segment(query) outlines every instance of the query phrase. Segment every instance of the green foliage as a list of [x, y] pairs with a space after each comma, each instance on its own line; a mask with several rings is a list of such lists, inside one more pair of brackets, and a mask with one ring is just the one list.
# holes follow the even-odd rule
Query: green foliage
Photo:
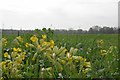
[[[116, 35], [109, 35], [103, 34], [99, 35], [95, 34], [69, 34], [54, 34], [54, 31], [49, 28], [50, 29], [43, 28], [41, 34], [40, 30], [36, 29], [35, 31], [35, 35], [28, 33], [20, 36], [12, 35], [11, 36], [3, 35], [4, 38], [1, 39], [2, 45], [2, 54], [3, 52], [2, 58], [3, 56], [2, 61], [0, 64], [2, 66], [0, 69], [2, 69], [3, 78], [92, 78], [90, 79], [97, 78], [117, 78], [119, 77], [119, 73], [118, 68], [119, 67], [118, 63], [120, 60], [118, 55], [119, 51], [117, 39], [119, 37]], [[15, 65], [12, 64], [14, 63]]]

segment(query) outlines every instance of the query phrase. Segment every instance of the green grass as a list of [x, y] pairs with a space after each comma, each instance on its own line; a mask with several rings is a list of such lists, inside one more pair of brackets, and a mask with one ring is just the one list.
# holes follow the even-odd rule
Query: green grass
[[75, 47], [78, 43], [82, 43], [81, 44], [84, 48], [86, 46], [87, 47], [91, 47], [95, 45], [93, 44], [97, 41], [95, 40], [101, 40], [101, 38], [104, 42], [105, 46], [104, 47], [108, 48], [108, 46], [113, 45], [114, 46], [118, 46], [118, 35], [116, 34], [82, 34], [74, 35], [76, 34], [68, 35], [62, 34], [64, 35], [59, 35], [55, 36], [55, 38], [53, 39], [58, 40], [58, 43], [61, 42], [67, 43], [68, 45], [73, 46]]
[[[96, 43], [96, 40], [101, 40], [101, 38], [104, 42], [104, 44], [105, 46], [103, 47], [107, 48], [111, 45], [116, 46], [118, 46], [118, 34], [54, 34], [53, 36], [53, 40], [54, 40], [56, 45], [59, 46], [65, 46], [69, 48], [70, 47], [76, 47], [76, 46], [79, 42], [81, 45], [81, 47], [94, 47], [94, 43]], [[12, 42], [10, 41], [14, 41], [12, 40], [18, 35], [6, 35], [4, 33], [2, 37], [4, 37], [8, 39], [9, 40], [8, 44]], [[31, 35], [29, 34], [22, 34], [21, 36], [23, 37], [26, 42], [28, 39], [29, 39]]]
[[[42, 50], [40, 51], [34, 47], [26, 48], [24, 44], [25, 43], [27, 42], [32, 44], [35, 46], [37, 45], [35, 44], [30, 41], [30, 37], [33, 35], [28, 33], [26, 34], [19, 35], [23, 37], [24, 41], [24, 43], [17, 46], [18, 47], [22, 48], [27, 54], [26, 53], [26, 57], [23, 63], [23, 69], [20, 69], [22, 75], [25, 77], [31, 78], [32, 77], [49, 77], [49, 78], [53, 77], [58, 78], [59, 75], [57, 74], [62, 73], [63, 77], [68, 78], [68, 77], [73, 78], [114, 78], [119, 77], [118, 69], [118, 65], [117, 61], [119, 61], [118, 56], [118, 47], [117, 48], [114, 46], [118, 46], [118, 36], [117, 34], [53, 34], [52, 36], [46, 35], [51, 38], [48, 38], [45, 40], [50, 41], [49, 39], [53, 39], [55, 43], [55, 45], [54, 49], [47, 49], [48, 46], [45, 46], [45, 49], [47, 50], [42, 51]], [[83, 73], [84, 68], [88, 68], [82, 66], [86, 63], [83, 61], [75, 62], [76, 59], [80, 57], [78, 56], [82, 56], [85, 60], [86, 58], [86, 62], [90, 62], [91, 66], [90, 69], [92, 69], [85, 74]], [[8, 42], [7, 46], [4, 48], [11, 48], [15, 47], [15, 45], [12, 45], [13, 47], [11, 47], [12, 42], [17, 36], [15, 35], [7, 35], [3, 34], [3, 38], [7, 38]], [[103, 40], [104, 42], [105, 43], [101, 46], [98, 46], [97, 40]], [[67, 52], [61, 52], [60, 49], [62, 49], [61, 46], [63, 46], [66, 48]], [[49, 69], [51, 70], [48, 70], [43, 73], [42, 72], [42, 68], [43, 67], [46, 69], [50, 68]], [[32, 61], [33, 56], [34, 56], [37, 55], [35, 61]], [[38, 35], [36, 34], [39, 39], [40, 41], [41, 39], [41, 35], [43, 34]], [[63, 60], [67, 63], [64, 64], [61, 64], [61, 62], [59, 62]], [[67, 56], [68, 53], [71, 54], [72, 58]], [[2, 70], [5, 71], [5, 74], [9, 73], [5, 70]], [[52, 57], [55, 52], [56, 56]], [[3, 58], [5, 62], [6, 60], [7, 62], [6, 58]], [[78, 50], [76, 53], [76, 47]], [[70, 47], [74, 47], [75, 49], [74, 49]], [[11, 54], [12, 51], [8, 53]], [[43, 66], [41, 67], [38, 67], [38, 65], [40, 66]], [[11, 78], [11, 75], [7, 76], [9, 77], [10, 76]], [[50, 69], [52, 66], [52, 70]], [[16, 71], [16, 75], [18, 75], [17, 73]], [[25, 72], [25, 74], [22, 73]], [[42, 47], [43, 48], [44, 50], [44, 47]], [[87, 49], [89, 48], [90, 50]], [[106, 55], [101, 55], [104, 54]], [[17, 60], [16, 58], [15, 60]], [[44, 66], [43, 64], [44, 62]], [[62, 70], [63, 68], [63, 72]], [[57, 46], [59, 47], [56, 47]], [[104, 52], [101, 52], [102, 51]], [[40, 62], [41, 61], [43, 62]]]

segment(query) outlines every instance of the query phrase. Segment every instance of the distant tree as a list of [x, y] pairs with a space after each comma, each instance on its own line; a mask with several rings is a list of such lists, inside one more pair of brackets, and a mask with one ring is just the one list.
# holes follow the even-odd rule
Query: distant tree
[[77, 32], [79, 34], [83, 33], [83, 30], [82, 29], [78, 29]]
[[88, 32], [88, 33], [92, 34], [90, 33], [94, 33], [94, 32], [93, 28], [90, 28]]
[[101, 27], [97, 25], [92, 27], [94, 31], [98, 31], [102, 28]]
[[118, 34], [118, 28], [114, 27], [113, 30], [115, 34]]

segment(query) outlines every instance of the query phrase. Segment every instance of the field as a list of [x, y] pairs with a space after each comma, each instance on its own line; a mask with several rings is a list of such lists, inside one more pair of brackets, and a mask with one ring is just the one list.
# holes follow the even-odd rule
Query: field
[[[65, 44], [69, 47], [70, 46], [76, 47], [76, 45], [80, 43], [80, 44], [89, 47], [87, 46], [92, 47], [93, 47], [94, 43], [96, 43], [97, 40], [103, 40], [104, 42], [104, 47], [109, 47], [110, 45], [117, 46], [118, 46], [118, 34], [54, 34], [52, 37], [52, 39], [56, 42], [54, 43], [58, 46], [64, 46]], [[2, 37], [5, 38], [6, 38], [10, 41], [8, 43], [9, 45], [11, 41], [16, 37], [18, 36], [16, 35], [10, 35], [12, 34], [4, 35], [3, 33]], [[27, 42], [27, 38], [28, 40], [32, 34], [21, 34], [21, 35]]]
[[28, 33], [24, 34], [20, 34], [20, 36], [12, 35], [11, 34], [7, 35], [3, 34], [1, 41], [2, 41], [2, 54], [3, 52], [2, 58], [2, 62], [0, 63], [2, 71], [2, 77], [0, 78], [92, 78], [90, 79], [97, 78], [110, 78], [114, 79], [119, 77], [119, 73], [118, 62], [119, 60], [118, 55], [119, 51], [118, 46], [118, 35], [116, 34], [55, 34], [43, 30], [43, 33], [39, 33], [39, 31], [37, 31], [33, 34]]

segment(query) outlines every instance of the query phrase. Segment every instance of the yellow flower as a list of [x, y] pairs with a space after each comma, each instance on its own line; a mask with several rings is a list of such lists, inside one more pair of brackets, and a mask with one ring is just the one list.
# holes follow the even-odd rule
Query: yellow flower
[[40, 48], [40, 45], [38, 45], [37, 48]]
[[17, 48], [13, 48], [13, 51], [16, 52], [17, 52]]
[[26, 53], [27, 52], [22, 52], [22, 55], [25, 55]]
[[25, 43], [25, 47], [29, 47], [29, 43]]
[[34, 42], [38, 41], [38, 37], [37, 39], [36, 35], [34, 35], [29, 39], [33, 42]]
[[25, 59], [25, 55], [21, 55], [22, 60], [24, 60]]
[[7, 63], [4, 61], [2, 61], [2, 65], [5, 65]]
[[20, 52], [23, 51], [19, 48], [13, 48], [13, 51], [16, 52]]
[[98, 47], [101, 47], [102, 48], [104, 41], [103, 40], [99, 40], [97, 41]]
[[20, 36], [17, 37], [17, 38], [19, 41], [23, 42], [23, 38]]
[[2, 42], [2, 46], [6, 46], [7, 44], [7, 39], [6, 38], [2, 38], [1, 40]]
[[103, 44], [103, 40], [100, 40], [100, 43]]
[[50, 42], [50, 47], [53, 48], [54, 46], [54, 41], [52, 39]]
[[89, 62], [84, 62], [84, 66], [87, 67], [91, 67], [91, 63]]
[[42, 38], [45, 39], [46, 39], [46, 35], [42, 35]]
[[44, 40], [43, 45], [47, 45], [47, 42], [45, 41]]
[[19, 52], [23, 51], [19, 48], [17, 48], [17, 51]]
[[5, 56], [7, 59], [8, 55], [8, 52], [5, 52], [4, 54], [4, 58]]
[[100, 51], [102, 56], [103, 56], [107, 55], [107, 51], [106, 50], [102, 50]]

